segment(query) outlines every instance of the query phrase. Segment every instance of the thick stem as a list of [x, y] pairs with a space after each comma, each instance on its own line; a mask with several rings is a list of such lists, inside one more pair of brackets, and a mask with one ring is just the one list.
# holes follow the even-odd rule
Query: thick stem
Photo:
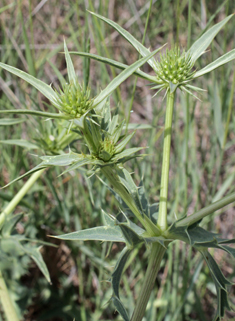
[[162, 169], [161, 182], [160, 201], [159, 210], [159, 214], [157, 224], [159, 228], [163, 231], [164, 231], [168, 228], [167, 221], [167, 210], [168, 188], [169, 177], [170, 157], [170, 150], [171, 140], [172, 124], [173, 110], [174, 104], [175, 92], [172, 93], [168, 92], [167, 97], [167, 103], [165, 121], [164, 141], [163, 152]]
[[24, 185], [21, 189], [9, 203], [0, 215], [0, 226], [2, 225], [4, 221], [6, 216], [10, 214], [22, 199], [29, 190], [33, 185], [35, 182], [41, 175], [44, 171], [46, 169], [41, 169], [33, 174], [30, 178]]
[[8, 292], [5, 282], [2, 275], [1, 270], [0, 272], [0, 294], [1, 302], [7, 321], [19, 321], [19, 319], [17, 315], [11, 299]]
[[160, 266], [161, 261], [166, 250], [165, 248], [158, 243], [154, 243], [152, 246], [149, 262], [147, 270], [143, 281], [143, 285], [139, 294], [135, 308], [132, 316], [131, 321], [141, 321], [144, 316], [146, 309], [154, 284], [154, 282], [158, 273]]
[[189, 216], [184, 219], [180, 220], [177, 224], [176, 222], [176, 227], [178, 227], [188, 225], [188, 226], [193, 224], [200, 220], [219, 209], [232, 203], [235, 202], [235, 193], [231, 193], [233, 194], [227, 196], [220, 200], [211, 204], [208, 206]]
[[108, 179], [114, 190], [122, 199], [131, 210], [145, 228], [149, 234], [149, 235], [154, 236], [159, 235], [159, 231], [155, 225], [147, 216], [143, 216], [143, 215], [138, 209], [136, 205], [134, 200], [130, 194], [120, 181], [119, 177], [118, 176], [112, 168], [108, 166], [101, 168], [101, 171], [107, 179]]

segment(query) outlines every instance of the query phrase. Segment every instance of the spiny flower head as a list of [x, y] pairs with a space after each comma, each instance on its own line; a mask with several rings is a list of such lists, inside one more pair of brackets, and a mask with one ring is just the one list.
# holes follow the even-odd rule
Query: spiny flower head
[[184, 51], [181, 54], [180, 48], [176, 46], [170, 50], [167, 49], [165, 54], [160, 56], [160, 59], [157, 63], [157, 82], [161, 84], [165, 84], [166, 87], [168, 87], [170, 82], [176, 85], [188, 80], [191, 79], [195, 72], [191, 70], [194, 64], [192, 60], [190, 55]]
[[106, 162], [107, 161], [109, 161], [115, 153], [115, 144], [113, 140], [108, 137], [105, 137], [100, 146], [98, 153], [98, 158]]
[[79, 81], [71, 81], [70, 83], [66, 83], [63, 87], [63, 90], [61, 90], [57, 94], [56, 104], [59, 109], [66, 114], [70, 115], [73, 118], [79, 118], [88, 112], [92, 107], [93, 101], [90, 97], [90, 89], [86, 88], [82, 85], [77, 82]]

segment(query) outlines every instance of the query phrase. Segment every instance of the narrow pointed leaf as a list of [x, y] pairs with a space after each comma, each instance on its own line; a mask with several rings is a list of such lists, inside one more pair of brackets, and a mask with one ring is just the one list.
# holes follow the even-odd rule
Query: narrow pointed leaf
[[77, 161], [79, 161], [84, 158], [84, 156], [79, 154], [74, 154], [70, 153], [68, 154], [53, 156], [43, 156], [39, 158], [43, 160], [43, 161], [40, 165], [48, 167], [49, 166], [67, 166], [72, 164], [76, 162]]
[[197, 78], [209, 72], [214, 70], [219, 67], [235, 59], [235, 49], [234, 49], [230, 51], [217, 59], [205, 67], [194, 74], [193, 78]]
[[39, 147], [35, 144], [29, 142], [29, 141], [21, 139], [19, 140], [15, 139], [9, 140], [0, 140], [0, 143], [4, 144], [13, 145], [19, 146], [22, 147], [29, 149], [38, 149]]
[[[93, 12], [89, 12], [93, 15], [107, 23], [111, 26], [123, 36], [143, 57], [149, 56], [150, 51], [137, 40], [128, 32], [117, 24], [118, 23], [113, 22], [113, 21], [102, 16]], [[149, 65], [155, 70], [157, 70], [156, 66], [156, 62], [154, 58], [152, 58], [148, 60]]]
[[113, 242], [125, 242], [125, 240], [122, 235], [120, 228], [118, 226], [114, 227], [108, 226], [99, 226], [101, 227], [96, 227], [84, 230], [82, 230], [62, 235], [58, 236], [52, 236], [52, 237], [65, 240], [71, 240], [76, 241], [81, 240], [85, 241], [90, 240], [102, 241]]
[[126, 243], [128, 246], [128, 247], [132, 249], [133, 248], [137, 245], [143, 242], [144, 242], [144, 240], [142, 236], [141, 236], [137, 233], [129, 226], [128, 227], [128, 223], [121, 223], [117, 226], [119, 226], [126, 241]]
[[77, 78], [73, 64], [71, 58], [69, 54], [65, 40], [64, 41], [64, 46], [65, 56], [67, 68], [68, 76], [70, 84], [72, 82], [76, 83]]
[[38, 267], [41, 271], [45, 277], [48, 282], [51, 283], [49, 272], [46, 265], [40, 252], [40, 247], [38, 248], [25, 249], [25, 252], [34, 260]]
[[223, 148], [224, 133], [224, 129], [222, 115], [222, 106], [221, 102], [219, 89], [218, 87], [218, 83], [216, 82], [214, 86], [213, 108], [214, 114], [214, 123], [217, 139], [221, 148]]
[[10, 66], [6, 64], [2, 63], [0, 63], [0, 67], [1, 67], [6, 70], [19, 77], [27, 82], [33, 86], [38, 90], [47, 98], [51, 101], [54, 102], [56, 98], [56, 94], [54, 90], [48, 85], [40, 80], [30, 75], [25, 72], [18, 69]]
[[154, 51], [147, 56], [139, 60], [128, 67], [128, 68], [123, 71], [109, 83], [109, 85], [95, 98], [93, 103], [93, 107], [95, 107], [100, 103], [108, 96], [124, 81], [130, 76], [140, 67], [145, 63], [160, 50], [162, 49], [162, 47]]
[[75, 163], [64, 171], [64, 172], [61, 173], [60, 176], [65, 174], [66, 173], [79, 168], [90, 163], [90, 159], [89, 158], [85, 158], [83, 159], [82, 159]]
[[122, 317], [124, 321], [130, 321], [130, 319], [125, 308], [120, 300], [116, 297], [112, 297], [112, 301], [116, 309]]
[[55, 113], [43, 112], [34, 110], [22, 109], [15, 109], [13, 110], [0, 110], [0, 113], [5, 114], [22, 114], [38, 116], [47, 118], [58, 119], [69, 119], [69, 117], [61, 113]]
[[132, 250], [127, 247], [125, 247], [122, 251], [115, 266], [114, 270], [112, 274], [111, 282], [114, 294], [115, 294], [115, 296], [119, 298], [119, 287], [122, 274], [126, 264], [128, 258]]
[[112, 160], [116, 161], [117, 160], [127, 157], [134, 154], [140, 150], [144, 149], [142, 148], [144, 147], [136, 147], [138, 148], [133, 148], [125, 149], [123, 152], [119, 153], [112, 158]]
[[120, 153], [125, 147], [134, 135], [135, 133], [135, 131], [125, 137], [118, 145], [115, 149], [115, 153]]
[[28, 120], [24, 119], [14, 119], [2, 118], [4, 119], [0, 119], [0, 126], [5, 126], [18, 124], [24, 122]]
[[[99, 56], [98, 55], [84, 52], [70, 52], [68, 53], [73, 54], [90, 58], [95, 60], [123, 70], [129, 67], [129, 66], [123, 63], [121, 63], [111, 59]], [[136, 75], [144, 79], [154, 82], [156, 82], [156, 77], [150, 75], [140, 70], [138, 70], [134, 72], [134, 75]]]
[[190, 48], [188, 51], [191, 57], [194, 62], [201, 56], [208, 47], [217, 34], [221, 29], [233, 16], [233, 14], [227, 17], [223, 20], [215, 25], [207, 31], [196, 41], [194, 43]]

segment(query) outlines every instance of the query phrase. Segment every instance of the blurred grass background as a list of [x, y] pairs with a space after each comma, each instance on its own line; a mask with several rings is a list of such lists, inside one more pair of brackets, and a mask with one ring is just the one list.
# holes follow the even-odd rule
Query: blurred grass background
[[[94, 176], [88, 182], [80, 172], [73, 172], [57, 178], [61, 170], [50, 169], [42, 176], [14, 212], [25, 212], [24, 220], [17, 225], [17, 233], [25, 233], [29, 237], [56, 244], [57, 248], [43, 246], [42, 253], [52, 278], [52, 285], [48, 284], [35, 265], [25, 257], [17, 258], [12, 257], [8, 262], [1, 262], [1, 267], [10, 290], [19, 307], [23, 320], [29, 321], [38, 320], [65, 321], [74, 319], [78, 321], [99, 320], [121, 320], [108, 302], [112, 292], [108, 280], [122, 245], [114, 244], [110, 255], [105, 258], [109, 245], [92, 242], [63, 242], [50, 238], [46, 235], [62, 234], [102, 224], [101, 209], [116, 215], [118, 208], [113, 198]], [[13, 3], [5, 11], [1, 9], [10, 2], [2, 0], [0, 5], [0, 61], [21, 69], [58, 88], [61, 73], [66, 79], [65, 59], [62, 52], [64, 38], [70, 51], [85, 51], [90, 38], [90, 51], [131, 65], [138, 58], [138, 54], [129, 43], [108, 26], [90, 15], [85, 8], [110, 18], [123, 26], [141, 42], [149, 3], [143, 0], [61, 1], [54, 0], [42, 1], [24, 0]], [[175, 214], [178, 218], [187, 213], [189, 214], [235, 190], [235, 157], [234, 62], [230, 63], [195, 81], [195, 85], [207, 90], [200, 98], [202, 102], [183, 94], [178, 95], [174, 116], [169, 195], [169, 222], [173, 221]], [[146, 314], [146, 321], [163, 321], [210, 320], [216, 308], [215, 289], [208, 270], [197, 253], [179, 242], [171, 245], [163, 262]], [[145, 45], [154, 49], [166, 43], [169, 48], [176, 43], [182, 48], [188, 48], [204, 30], [235, 11], [235, 1], [189, 1], [153, 0]], [[151, 201], [156, 203], [159, 199], [164, 112], [165, 101], [161, 95], [151, 99], [154, 93], [143, 79], [138, 79], [136, 88], [130, 122], [153, 125], [152, 129], [138, 131], [132, 144], [136, 146], [148, 146], [148, 156], [128, 163], [128, 169], [134, 172], [134, 178], [137, 184], [144, 175], [144, 185]], [[23, 108], [45, 110], [44, 98], [23, 81], [0, 69], [0, 109]], [[0, 187], [4, 185], [37, 164], [39, 160], [33, 155], [44, 152], [30, 151], [26, 148], [1, 143], [0, 161]], [[131, 256], [130, 265], [123, 277], [121, 294], [125, 305], [131, 313], [140, 288], [147, 262], [147, 252], [142, 248]], [[8, 127], [0, 127], [0, 140], [13, 139], [25, 139], [34, 142], [46, 133], [56, 135], [56, 121], [48, 122], [28, 115], [26, 122]], [[218, 35], [206, 54], [197, 62], [196, 68], [200, 68], [235, 47], [235, 22], [233, 18]], [[204, 220], [203, 224], [225, 237], [234, 238], [235, 206], [229, 206], [218, 215]], [[94, 61], [90, 62], [90, 84], [93, 95], [106, 86], [119, 71]], [[135, 76], [131, 76], [112, 96], [112, 107], [118, 106], [122, 117], [127, 117], [131, 106]], [[226, 277], [235, 282], [234, 264], [226, 255], [216, 251], [216, 258]], [[0, 191], [0, 209], [4, 208], [7, 203], [23, 185], [25, 181], [20, 181]], [[83, 80], [83, 58], [74, 55], [73, 60], [79, 79]], [[235, 309], [235, 289], [233, 285], [230, 290], [231, 307]], [[235, 318], [235, 312], [227, 312], [226, 319]], [[146, 64], [143, 68], [146, 72], [153, 72]], [[232, 114], [228, 119], [228, 110], [232, 103]], [[79, 150], [78, 143], [73, 147]], [[0, 320], [5, 320], [1, 313]]]

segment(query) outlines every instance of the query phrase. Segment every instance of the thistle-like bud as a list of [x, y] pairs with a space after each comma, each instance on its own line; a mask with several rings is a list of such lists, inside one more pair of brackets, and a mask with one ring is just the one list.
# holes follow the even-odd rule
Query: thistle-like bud
[[192, 60], [190, 55], [184, 51], [181, 53], [179, 47], [175, 47], [170, 50], [167, 49], [165, 54], [160, 56], [160, 60], [157, 64], [158, 73], [157, 74], [157, 81], [163, 84], [165, 83], [167, 87], [170, 82], [174, 84], [178, 84], [188, 80], [192, 78], [192, 77], [195, 72], [190, 72], [194, 64]]
[[79, 118], [85, 114], [86, 112], [92, 108], [93, 101], [90, 97], [90, 89], [85, 88], [85, 87], [76, 81], [74, 82], [67, 83], [63, 86], [63, 90], [60, 90], [56, 102], [57, 107], [63, 112], [71, 116], [71, 118]]
[[97, 157], [98, 155], [98, 158], [106, 162], [110, 160], [115, 153], [115, 145], [113, 141], [107, 137], [106, 136], [103, 142], [102, 141]]

